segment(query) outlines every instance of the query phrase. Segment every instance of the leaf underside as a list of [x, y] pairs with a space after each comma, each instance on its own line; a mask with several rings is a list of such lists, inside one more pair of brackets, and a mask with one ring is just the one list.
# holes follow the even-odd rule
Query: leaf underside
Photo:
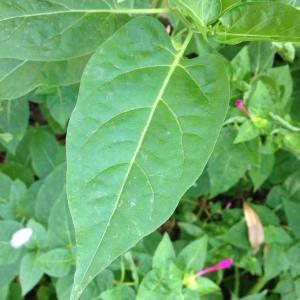
[[179, 52], [175, 51], [163, 26], [156, 20], [149, 17], [142, 17], [130, 21], [101, 46], [91, 59], [83, 75], [78, 101], [70, 121], [67, 139], [67, 192], [70, 209], [76, 233], [77, 251], [77, 266], [71, 299], [77, 299], [90, 281], [116, 258], [154, 230], [170, 216], [184, 192], [192, 185], [201, 173], [211, 153], [226, 114], [229, 96], [229, 87], [226, 69], [223, 59], [212, 54], [191, 60], [182, 59], [188, 40]]

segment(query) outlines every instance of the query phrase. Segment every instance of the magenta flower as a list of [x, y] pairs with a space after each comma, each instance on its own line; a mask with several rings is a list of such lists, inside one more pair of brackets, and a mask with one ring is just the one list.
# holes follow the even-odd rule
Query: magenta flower
[[230, 201], [228, 202], [227, 203], [225, 207], [225, 209], [230, 209], [232, 206], [232, 202]]
[[220, 269], [226, 269], [230, 267], [233, 263], [233, 260], [230, 258], [228, 258], [224, 260], [215, 265], [212, 266], [204, 269], [198, 272], [194, 275], [196, 278], [211, 272], [216, 271]]
[[246, 107], [245, 108], [244, 103], [242, 99], [237, 99], [235, 102], [235, 107], [242, 111], [247, 117], [250, 117], [250, 114]]

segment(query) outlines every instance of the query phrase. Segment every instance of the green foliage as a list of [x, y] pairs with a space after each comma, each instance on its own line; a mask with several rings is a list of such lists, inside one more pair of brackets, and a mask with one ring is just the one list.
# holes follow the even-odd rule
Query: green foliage
[[[266, 300], [292, 300], [300, 298], [300, 266], [298, 256], [300, 249], [300, 117], [300, 49], [299, 1], [183, 0], [156, 1], [146, 0], [45, 0], [2, 0], [0, 4], [0, 178], [0, 300], [36, 299], [41, 300], [161, 300], [219, 300], [223, 299]], [[258, 232], [264, 232], [263, 246], [254, 255], [250, 238]], [[252, 225], [242, 217], [244, 201], [251, 202]], [[18, 247], [11, 241], [23, 232], [31, 233]], [[233, 267], [221, 265], [233, 259]]]

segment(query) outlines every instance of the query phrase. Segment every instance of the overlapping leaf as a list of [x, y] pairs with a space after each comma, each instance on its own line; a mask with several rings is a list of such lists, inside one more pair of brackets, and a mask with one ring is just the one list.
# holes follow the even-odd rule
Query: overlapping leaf
[[[135, 1], [131, 0], [120, 1], [114, 0], [83, 1], [63, 0], [59, 1], [55, 0], [47, 0], [43, 1], [31, 0], [26, 1], [12, 0], [2, 0], [0, 4], [0, 41], [1, 45], [0, 54], [0, 58], [12, 58], [36, 60], [62, 60], [86, 55], [91, 53], [108, 37], [129, 18], [120, 14], [125, 9], [130, 9], [137, 6], [144, 6], [140, 0], [136, 6]], [[144, 1], [147, 5], [150, 1]]]
[[48, 62], [32, 61], [13, 59], [0, 59], [0, 98], [1, 100], [18, 98], [28, 93], [34, 89], [42, 85], [70, 85], [79, 82], [84, 68], [89, 58], [89, 56], [57, 62]]
[[160, 23], [149, 17], [132, 20], [100, 47], [89, 63], [84, 73], [77, 104], [70, 121], [67, 140], [67, 189], [69, 204], [76, 232], [77, 250], [77, 266], [73, 291], [71, 299], [77, 299], [83, 290], [94, 277], [117, 257], [135, 244], [140, 239], [151, 232], [167, 219], [176, 207], [181, 196], [192, 185], [202, 172], [214, 145], [227, 109], [229, 90], [226, 69], [223, 59], [213, 54], [191, 60], [183, 59], [184, 52], [192, 35], [190, 33], [179, 52], [175, 51], [166, 32]]
[[300, 42], [300, 24], [299, 20], [300, 16], [300, 11], [292, 6], [283, 3], [265, 2], [266, 1], [260, 2], [255, 1], [238, 5], [227, 11], [220, 19], [221, 24], [217, 29], [217, 36], [220, 42], [234, 44], [244, 41], [266, 40], [277, 41], [281, 41]]

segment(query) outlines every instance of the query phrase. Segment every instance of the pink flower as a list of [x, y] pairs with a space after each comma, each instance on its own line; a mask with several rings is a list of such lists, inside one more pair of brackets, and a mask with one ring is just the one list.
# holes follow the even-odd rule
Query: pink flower
[[233, 263], [233, 260], [230, 258], [228, 258], [224, 260], [215, 265], [212, 266], [204, 269], [198, 272], [194, 275], [196, 278], [211, 272], [216, 271], [220, 269], [226, 269], [230, 267]]
[[235, 102], [235, 107], [242, 111], [247, 117], [250, 117], [250, 114], [246, 107], [245, 108], [244, 103], [242, 99], [237, 99]]
[[225, 209], [230, 209], [232, 206], [232, 202], [230, 201], [226, 204]]
[[244, 107], [244, 105], [243, 100], [239, 99], [238, 98], [235, 102], [235, 106], [240, 109]]

